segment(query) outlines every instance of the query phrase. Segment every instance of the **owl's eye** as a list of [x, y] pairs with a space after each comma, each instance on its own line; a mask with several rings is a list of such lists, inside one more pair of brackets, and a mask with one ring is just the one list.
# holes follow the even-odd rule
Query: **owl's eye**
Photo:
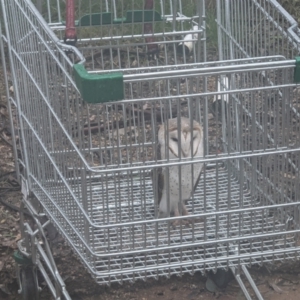
[[178, 142], [178, 139], [174, 137], [170, 138], [175, 142]]

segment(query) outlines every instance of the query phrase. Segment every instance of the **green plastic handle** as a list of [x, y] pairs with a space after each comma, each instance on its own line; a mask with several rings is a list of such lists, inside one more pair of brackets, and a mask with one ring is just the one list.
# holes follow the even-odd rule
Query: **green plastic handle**
[[81, 64], [75, 64], [73, 67], [74, 76], [77, 87], [79, 90], [84, 101], [88, 103], [100, 103], [124, 100], [124, 88], [123, 75], [121, 72], [117, 72], [104, 74], [90, 74], [86, 71], [85, 67]]
[[25, 256], [18, 250], [17, 250], [13, 253], [13, 257], [16, 263], [20, 265], [33, 265], [33, 263], [31, 259], [26, 257], [27, 256]]

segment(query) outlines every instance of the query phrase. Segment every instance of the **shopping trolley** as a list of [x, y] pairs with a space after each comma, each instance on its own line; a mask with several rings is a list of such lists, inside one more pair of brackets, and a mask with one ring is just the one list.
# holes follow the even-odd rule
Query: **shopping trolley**
[[[262, 298], [246, 267], [251, 265], [299, 259], [299, 199], [300, 101], [298, 84], [300, 80], [299, 31], [297, 23], [275, 0], [216, 1], [215, 17], [210, 25], [204, 1], [148, 0], [75, 1], [58, 1], [1, 0], [4, 26], [0, 40], [6, 81], [11, 80], [13, 92], [6, 90], [10, 112], [17, 174], [22, 186], [23, 198], [21, 210], [26, 207], [35, 221], [35, 227], [21, 219], [22, 239], [18, 242], [19, 250], [15, 255], [21, 292], [26, 299], [37, 299], [39, 290], [38, 272], [42, 274], [55, 298], [70, 298], [57, 269], [44, 231], [50, 220], [99, 284], [106, 284], [190, 273], [232, 269], [247, 298], [251, 298], [240, 276], [244, 272], [258, 298]], [[194, 167], [201, 162], [203, 166], [199, 182], [187, 202], [188, 216], [158, 217], [157, 188], [153, 180], [153, 175], [160, 167], [169, 178], [171, 168], [181, 177], [181, 169], [187, 165]], [[199, 122], [203, 129], [204, 154], [200, 157], [159, 158], [158, 130], [168, 119], [177, 118], [180, 127], [181, 116]], [[210, 44], [215, 35], [218, 51], [212, 54]], [[182, 222], [172, 226], [174, 220], [190, 220], [188, 227]], [[194, 181], [192, 173], [184, 179]]]

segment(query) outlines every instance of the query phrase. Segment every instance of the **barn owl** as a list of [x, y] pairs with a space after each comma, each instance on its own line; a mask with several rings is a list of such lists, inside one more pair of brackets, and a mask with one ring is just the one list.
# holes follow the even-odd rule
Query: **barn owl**
[[[159, 210], [158, 217], [169, 217], [171, 212], [175, 216], [179, 216], [181, 209], [183, 215], [189, 215], [184, 202], [191, 197], [198, 183], [203, 165], [203, 163], [195, 163], [192, 170], [192, 164], [181, 165], [181, 177], [179, 171], [179, 166], [170, 166], [169, 169], [169, 198], [168, 198], [167, 183], [167, 171], [166, 167], [157, 170], [156, 174], [153, 178], [154, 192], [158, 198]], [[203, 131], [201, 125], [197, 122], [184, 117], [166, 120], [168, 122], [161, 125], [158, 132], [158, 137], [159, 147], [158, 152], [162, 159], [178, 159], [178, 157], [185, 158], [190, 158], [203, 157]], [[176, 221], [172, 224], [176, 225], [180, 222]], [[169, 210], [168, 209], [168, 199], [169, 199]], [[180, 188], [181, 186], [181, 197], [180, 194]]]

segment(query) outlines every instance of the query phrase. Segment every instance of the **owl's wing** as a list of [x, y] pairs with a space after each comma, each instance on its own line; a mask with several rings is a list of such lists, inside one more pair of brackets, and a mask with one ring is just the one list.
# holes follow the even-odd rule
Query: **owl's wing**
[[203, 168], [203, 166], [202, 166], [201, 170], [197, 179], [193, 188], [193, 192], [194, 194], [196, 190], [200, 180]]
[[[164, 177], [162, 167], [158, 167], [160, 168], [156, 168], [151, 171], [152, 182], [153, 184], [153, 189], [154, 197], [156, 204], [159, 204], [161, 200], [162, 196], [162, 192], [164, 187]], [[157, 145], [156, 150], [154, 154], [154, 159], [157, 161], [161, 160], [161, 155], [160, 146], [158, 142]]]
[[164, 177], [162, 172], [162, 168], [157, 168], [153, 170], [152, 169], [152, 174], [153, 190], [155, 201], [159, 205], [162, 197], [162, 193], [164, 185]]
[[[201, 167], [201, 169], [197, 179], [193, 188], [193, 192], [194, 194], [196, 190], [198, 185], [201, 178], [201, 175], [203, 170], [204, 164], [202, 164]], [[200, 147], [198, 149], [198, 154], [201, 156], [203, 156], [204, 151], [203, 146], [203, 139], [200, 143]], [[202, 151], [202, 155], [200, 154]]]

